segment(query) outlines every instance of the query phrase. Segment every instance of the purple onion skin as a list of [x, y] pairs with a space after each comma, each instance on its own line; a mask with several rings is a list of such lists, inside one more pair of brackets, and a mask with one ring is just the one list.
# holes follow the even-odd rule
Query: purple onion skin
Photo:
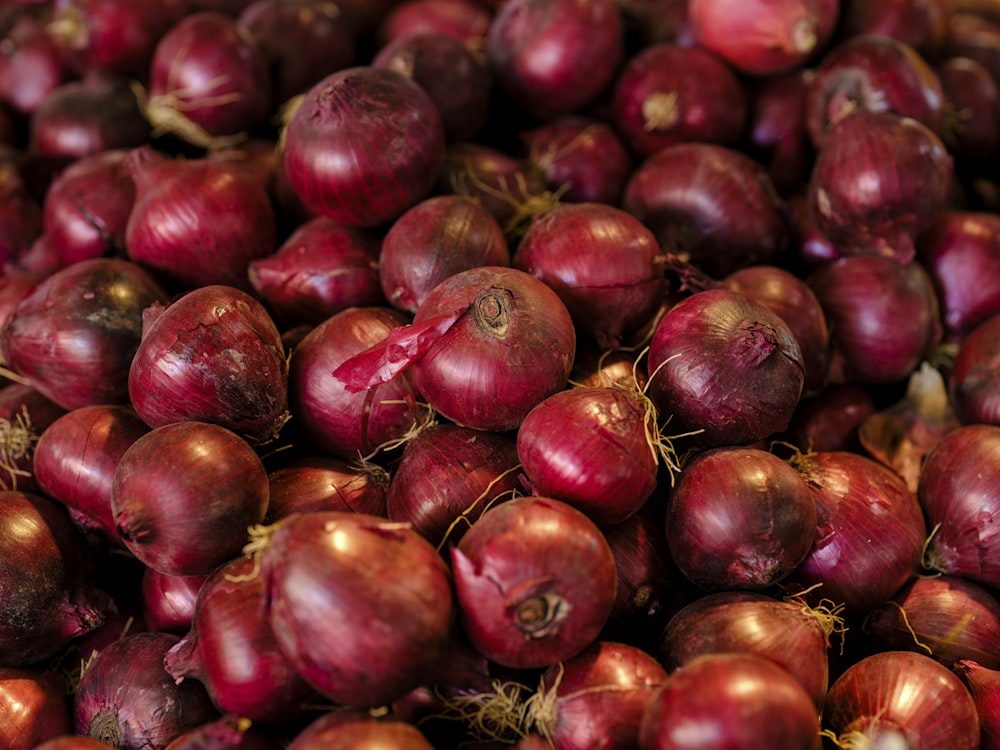
[[995, 490], [1000, 464], [1000, 427], [983, 424], [972, 424], [957, 428], [945, 435], [925, 458], [919, 479], [918, 496], [927, 519], [928, 527], [935, 530], [927, 545], [924, 562], [930, 570], [964, 577], [992, 587], [1000, 586], [1000, 537], [996, 534], [993, 520], [1000, 511]]
[[772, 662], [752, 654], [726, 653], [703, 655], [692, 660], [670, 675], [644, 713], [640, 726], [639, 747], [643, 750], [720, 750], [731, 747], [774, 747], [820, 750], [819, 722], [815, 705], [806, 691], [792, 675]]
[[266, 732], [266, 727], [258, 731], [248, 718], [227, 714], [181, 734], [169, 743], [164, 750], [279, 750], [282, 746], [277, 738]]
[[278, 523], [260, 559], [261, 570], [267, 589], [270, 622], [281, 649], [306, 681], [327, 698], [344, 705], [369, 706], [395, 701], [420, 684], [447, 653], [455, 612], [451, 578], [444, 560], [429, 543], [408, 527], [364, 514], [331, 511], [299, 514]]
[[983, 64], [967, 57], [956, 56], [947, 58], [938, 62], [935, 69], [941, 82], [947, 105], [955, 118], [946, 122], [946, 128], [942, 136], [956, 160], [956, 166], [992, 160], [1000, 150], [1000, 136], [993, 125], [1000, 116], [1000, 84]]
[[178, 576], [161, 573], [149, 567], [144, 567], [140, 588], [141, 604], [143, 618], [151, 631], [172, 633], [178, 635], [183, 635], [190, 630], [194, 614], [198, 593], [209, 574], [185, 576]]
[[6, 750], [33, 750], [43, 742], [72, 732], [72, 720], [65, 692], [65, 682], [58, 673], [37, 667], [26, 668], [0, 667], [0, 737]]
[[482, 3], [477, 0], [413, 0], [403, 3], [397, 3], [383, 15], [377, 31], [377, 38], [380, 45], [407, 34], [431, 32], [447, 34], [466, 43], [472, 50], [481, 50], [493, 15], [488, 3]]
[[124, 637], [101, 652], [84, 671], [74, 697], [74, 723], [77, 734], [91, 737], [113, 747], [141, 750], [162, 749], [178, 735], [217, 717], [217, 712], [203, 686], [194, 680], [177, 686], [163, 667], [164, 654], [180, 639], [176, 636], [164, 633], [139, 633]]
[[975, 702], [980, 722], [981, 738], [980, 747], [984, 749], [1000, 747], [1000, 671], [986, 668], [972, 660], [961, 660], [952, 669], [969, 689]]
[[962, 343], [955, 358], [949, 380], [949, 391], [954, 410], [961, 422], [968, 424], [1000, 425], [1000, 401], [997, 397], [997, 383], [1000, 378], [1000, 313], [986, 319], [970, 332]]
[[368, 66], [343, 69], [321, 80], [309, 90], [286, 129], [283, 162], [290, 184], [307, 207], [346, 226], [373, 227], [391, 222], [429, 193], [441, 169], [445, 143], [443, 124], [432, 99], [418, 84], [395, 71]]
[[942, 52], [948, 36], [948, 26], [956, 5], [949, 0], [891, 0], [879, 3], [867, 3], [862, 0], [847, 0], [842, 7], [842, 31], [843, 35], [874, 34], [890, 37], [911, 46], [921, 55], [930, 60], [936, 59]]
[[519, 669], [548, 666], [577, 654], [597, 639], [613, 608], [617, 591], [617, 574], [612, 551], [597, 526], [581, 512], [564, 503], [548, 498], [517, 498], [499, 505], [484, 514], [450, 551], [462, 630], [479, 653], [501, 665]]
[[168, 296], [153, 276], [134, 263], [122, 259], [102, 258], [79, 262], [53, 273], [22, 298], [0, 334], [0, 351], [7, 366], [28, 379], [43, 395], [67, 410], [93, 404], [128, 404], [128, 368], [139, 346], [142, 333], [142, 311], [154, 302], [165, 303]]
[[288, 750], [432, 750], [433, 746], [416, 726], [400, 721], [366, 718], [338, 719], [334, 714], [332, 720], [324, 716], [305, 728], [288, 746]]
[[802, 452], [823, 451], [848, 451], [858, 453], [862, 452], [859, 436], [859, 427], [867, 417], [876, 411], [878, 407], [870, 389], [858, 384], [833, 384], [827, 386], [816, 395], [801, 401], [794, 414], [789, 429], [781, 438]]
[[193, 289], [164, 306], [152, 307], [145, 313], [142, 339], [131, 362], [128, 377], [129, 400], [141, 418], [153, 428], [191, 419], [205, 421], [228, 428], [255, 443], [276, 436], [288, 417], [288, 365], [280, 333], [261, 302], [239, 289], [218, 284]]
[[753, 448], [722, 447], [699, 453], [684, 465], [671, 492], [666, 521], [667, 540], [673, 560], [684, 575], [695, 584], [707, 590], [763, 590], [786, 577], [802, 562], [811, 549], [817, 520], [816, 505], [806, 484], [792, 466], [771, 453]]
[[783, 320], [762, 304], [742, 294], [725, 290], [707, 290], [688, 297], [670, 309], [656, 327], [650, 346], [648, 368], [650, 375], [649, 395], [663, 418], [671, 418], [670, 429], [675, 435], [700, 430], [693, 438], [705, 446], [746, 445], [786, 429], [802, 394], [805, 372], [800, 346]]
[[914, 238], [919, 232], [929, 227], [946, 208], [951, 186], [953, 161], [939, 137], [918, 121], [892, 114], [858, 110], [840, 119], [832, 126], [816, 158], [809, 184], [809, 212], [819, 231], [846, 255], [879, 255], [906, 263], [915, 257]]
[[294, 513], [324, 510], [352, 511], [387, 517], [387, 492], [389, 481], [388, 472], [376, 465], [365, 466], [353, 464], [343, 459], [323, 456], [293, 458], [269, 473], [269, 502], [264, 524], [273, 523]]
[[72, 524], [62, 508], [48, 498], [12, 490], [0, 491], [0, 536], [3, 540], [3, 579], [0, 583], [0, 664], [13, 667], [30, 665], [52, 656], [74, 639], [102, 625], [111, 604], [111, 598], [95, 587], [90, 551], [83, 536]]

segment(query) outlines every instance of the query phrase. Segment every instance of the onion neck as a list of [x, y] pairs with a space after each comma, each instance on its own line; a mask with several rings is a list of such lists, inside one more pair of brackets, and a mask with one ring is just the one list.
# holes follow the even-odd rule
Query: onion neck
[[124, 736], [123, 729], [116, 713], [109, 709], [103, 708], [94, 715], [88, 727], [88, 736], [112, 747], [121, 747]]
[[643, 128], [646, 132], [668, 130], [677, 124], [680, 119], [679, 96], [676, 91], [658, 92], [652, 94], [642, 102]]
[[780, 349], [780, 343], [776, 332], [772, 327], [758, 321], [751, 321], [739, 326], [740, 335], [734, 349], [738, 366], [743, 369], [749, 370], [759, 366]]
[[499, 339], [504, 339], [508, 333], [515, 304], [513, 295], [509, 290], [496, 287], [491, 287], [477, 295], [472, 307], [473, 318], [479, 330], [492, 337]]

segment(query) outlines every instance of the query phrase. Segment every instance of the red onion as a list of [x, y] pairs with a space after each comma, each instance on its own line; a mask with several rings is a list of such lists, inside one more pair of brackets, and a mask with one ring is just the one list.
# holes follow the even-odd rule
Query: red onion
[[947, 146], [958, 162], [975, 163], [992, 159], [1000, 150], [1000, 137], [993, 125], [1000, 117], [1000, 86], [985, 66], [971, 58], [963, 57], [952, 57], [939, 62], [935, 69], [941, 83], [949, 116], [943, 136]]
[[633, 216], [613, 206], [597, 203], [568, 203], [555, 206], [534, 218], [517, 247], [512, 260], [512, 266], [535, 276], [553, 289], [569, 310], [579, 335], [595, 340], [599, 347], [610, 349], [618, 346], [654, 315], [668, 287], [663, 274], [663, 256], [652, 232]]
[[65, 414], [66, 410], [51, 401], [32, 386], [16, 382], [7, 384], [0, 389], [0, 488], [34, 492], [42, 491], [33, 463], [41, 436], [50, 425]]
[[248, 718], [231, 715], [225, 715], [219, 718], [183, 733], [170, 742], [163, 750], [278, 750], [281, 745], [269, 735], [252, 728], [253, 724]]
[[153, 51], [147, 87], [141, 105], [156, 134], [171, 132], [197, 146], [210, 147], [239, 140], [263, 122], [272, 111], [271, 81], [265, 57], [248, 29], [231, 17], [216, 11], [191, 12], [176, 23], [160, 38]]
[[794, 459], [794, 464], [809, 486], [816, 503], [817, 517], [816, 537], [812, 549], [789, 578], [808, 587], [821, 583], [819, 591], [823, 597], [844, 606], [846, 618], [859, 618], [894, 595], [918, 569], [926, 531], [923, 514], [920, 506], [901, 478], [890, 469], [862, 455], [844, 452], [825, 452], [800, 455]]
[[247, 442], [224, 427], [201, 422], [175, 422], [155, 429], [135, 441], [123, 454], [114, 473], [111, 503], [119, 536], [131, 552], [150, 568], [171, 575], [195, 575], [209, 572], [237, 555], [245, 543], [247, 526], [262, 523], [268, 502], [267, 474], [260, 459]]
[[921, 472], [918, 496], [932, 534], [927, 543], [924, 555], [925, 566], [933, 571], [960, 576], [991, 586], [1000, 585], [1000, 556], [996, 552], [1000, 537], [996, 533], [992, 518], [999, 512], [995, 483], [1000, 466], [1000, 426], [974, 424], [957, 428], [944, 436], [926, 458]]
[[830, 382], [889, 383], [904, 381], [932, 351], [943, 336], [937, 299], [930, 277], [924, 267], [914, 262], [903, 264], [885, 256], [851, 256], [825, 265], [811, 274], [807, 280], [827, 316], [832, 348], [828, 373]]
[[597, 526], [579, 511], [566, 504], [549, 498], [529, 497], [503, 502], [483, 514], [450, 551], [462, 629], [478, 652], [498, 664], [521, 669], [548, 666], [577, 655], [597, 639], [612, 610], [616, 596], [617, 578], [613, 553]]
[[580, 510], [599, 525], [617, 524], [637, 512], [649, 498], [656, 487], [659, 453], [647, 405], [636, 392], [619, 388], [577, 387], [558, 392], [542, 401], [527, 414], [517, 432], [517, 453], [533, 494], [558, 499]]
[[555, 119], [520, 132], [518, 136], [523, 153], [534, 169], [541, 172], [549, 190], [557, 192], [566, 202], [590, 202], [617, 205], [632, 168], [632, 159], [621, 138], [611, 125], [593, 118], [579, 115], [570, 115]]
[[62, 84], [51, 92], [32, 114], [29, 127], [29, 149], [33, 154], [70, 160], [104, 151], [137, 147], [149, 141], [150, 129], [141, 112], [135, 95], [123, 78], [91, 74], [81, 79]]
[[231, 164], [215, 160], [170, 158], [146, 146], [132, 151], [127, 161], [136, 185], [135, 203], [127, 223], [125, 239], [128, 256], [133, 260], [155, 270], [158, 276], [182, 288], [221, 284], [251, 291], [247, 271], [250, 261], [274, 253], [276, 241], [276, 219], [267, 193], [259, 183], [250, 179]]
[[149, 427], [127, 405], [97, 404], [74, 409], [52, 422], [41, 434], [35, 447], [33, 465], [36, 481], [45, 494], [65, 505], [76, 522], [84, 528], [96, 528], [113, 540], [117, 536], [111, 506], [111, 491], [114, 472], [123, 453], [136, 440], [149, 431]]
[[248, 266], [249, 280], [254, 290], [278, 320], [286, 324], [318, 324], [336, 313], [353, 306], [372, 306], [385, 304], [381, 283], [379, 257], [381, 244], [377, 236], [366, 230], [343, 227], [326, 217], [318, 217], [299, 226], [282, 244], [275, 253], [251, 261]]
[[820, 750], [819, 722], [815, 705], [806, 691], [790, 673], [768, 660], [750, 653], [705, 654], [691, 660], [668, 677], [647, 708], [641, 720], [639, 746], [643, 750], [720, 750], [731, 747], [775, 747]]
[[498, 87], [512, 105], [537, 118], [546, 119], [579, 111], [594, 100], [612, 80], [624, 55], [624, 45], [621, 12], [615, 0], [508, 0], [499, 9], [488, 30], [486, 40], [487, 60]]
[[261, 303], [238, 289], [214, 284], [192, 290], [165, 305], [152, 306], [144, 313], [142, 338], [128, 372], [128, 386], [131, 403], [141, 418], [153, 428], [184, 420], [203, 420], [231, 429], [251, 441], [264, 441], [275, 436], [288, 418], [287, 375], [288, 364], [279, 331]]
[[885, 651], [865, 658], [849, 667], [832, 685], [824, 703], [823, 724], [841, 743], [849, 741], [872, 747], [918, 747], [924, 750], [974, 750], [979, 747], [979, 721], [973, 699], [960, 680], [947, 668], [925, 655], [903, 651]]
[[786, 429], [799, 400], [804, 380], [801, 349], [787, 325], [766, 307], [749, 296], [725, 290], [707, 290], [690, 296], [671, 308], [655, 328], [649, 351], [648, 370], [650, 374], [649, 395], [663, 417], [671, 419], [670, 430], [676, 434], [695, 433], [695, 440], [706, 445], [749, 444]]
[[715, 144], [685, 143], [666, 147], [644, 161], [633, 173], [626, 186], [623, 207], [651, 229], [660, 244], [712, 276], [721, 277], [739, 268], [754, 264], [776, 262], [787, 246], [789, 231], [780, 208], [781, 203], [763, 166], [739, 151]]
[[856, 384], [831, 384], [813, 396], [802, 400], [799, 404], [784, 439], [803, 452], [842, 451], [861, 452], [858, 431], [865, 418], [876, 411], [878, 407], [869, 388]]
[[59, 48], [48, 35], [41, 20], [30, 13], [14, 10], [5, 12], [0, 18], [0, 32], [4, 39], [3, 48], [0, 52], [0, 99], [21, 114], [30, 115], [41, 105], [52, 91], [71, 76], [61, 59]]
[[0, 672], [0, 739], [7, 750], [33, 750], [43, 742], [72, 732], [72, 721], [64, 682], [57, 673], [34, 668], [1, 667]]
[[166, 31], [181, 19], [186, 11], [182, 0], [54, 0], [51, 20], [46, 25], [46, 31], [55, 42], [70, 66], [80, 72], [95, 70], [110, 74], [138, 78], [145, 76], [156, 44]]
[[696, 585], [709, 590], [764, 589], [788, 576], [805, 558], [812, 546], [817, 518], [816, 504], [805, 482], [788, 463], [770, 453], [754, 448], [723, 447], [699, 453], [685, 464], [670, 495], [666, 524], [667, 539], [672, 558], [682, 573]]
[[[321, 717], [295, 737], [286, 750], [432, 750], [434, 746], [430, 744], [418, 728], [405, 722], [388, 719], [365, 718], [339, 719], [335, 713]], [[323, 720], [332, 715], [333, 721]]]
[[356, 48], [356, 37], [337, 4], [320, 0], [255, 0], [247, 4], [238, 17], [239, 24], [247, 29], [256, 42], [267, 64], [270, 74], [274, 103], [279, 104], [288, 101], [305, 91], [326, 76], [351, 65], [355, 58]]
[[441, 118], [446, 140], [452, 142], [469, 140], [475, 137], [486, 124], [490, 109], [491, 79], [485, 64], [464, 42], [452, 36], [436, 32], [424, 32], [399, 37], [389, 42], [378, 51], [371, 62], [372, 66], [392, 69], [415, 81], [426, 91], [434, 103]]
[[701, 46], [690, 47], [668, 42], [645, 47], [628, 59], [615, 81], [612, 95], [614, 123], [633, 150], [641, 156], [647, 157], [668, 146], [683, 142], [694, 141], [733, 145], [742, 137], [748, 110], [747, 97], [742, 84], [732, 69], [719, 57]]
[[420, 307], [411, 325], [396, 328], [385, 340], [335, 369], [334, 376], [353, 394], [385, 382], [412, 366], [413, 384], [437, 413], [460, 425], [483, 430], [504, 431], [516, 428], [534, 406], [566, 385], [575, 351], [575, 331], [567, 309], [553, 290], [526, 272], [504, 267], [484, 266], [455, 274], [436, 286]]
[[289, 408], [292, 418], [290, 426], [313, 451], [350, 460], [368, 456], [410, 434], [427, 420], [427, 409], [409, 374], [404, 373], [388, 382], [355, 393], [345, 389], [330, 373], [358, 354], [384, 341], [391, 331], [406, 323], [406, 318], [396, 310], [385, 307], [349, 308], [332, 316], [312, 329], [293, 350], [289, 362]]
[[0, 263], [4, 267], [15, 265], [28, 251], [33, 243], [42, 231], [42, 207], [29, 192], [15, 165], [6, 163], [0, 163], [0, 218], [2, 225], [0, 232]]
[[164, 654], [179, 640], [177, 636], [164, 633], [137, 633], [124, 638], [102, 651], [87, 665], [74, 696], [74, 721], [77, 734], [87, 735], [113, 747], [132, 748], [163, 748], [178, 735], [217, 716], [204, 686], [193, 681], [177, 686], [163, 667]]
[[756, 82], [749, 91], [748, 135], [751, 153], [758, 153], [757, 158], [764, 164], [777, 191], [783, 196], [795, 196], [808, 181], [815, 155], [805, 122], [805, 107], [807, 95], [814, 73], [813, 68], [798, 68], [786, 73], [768, 77]]
[[823, 59], [810, 83], [806, 108], [806, 123], [813, 143], [818, 149], [823, 145], [830, 131], [846, 115], [856, 111], [886, 113], [914, 119], [939, 135], [944, 132], [945, 100], [940, 81], [931, 65], [912, 47], [901, 41], [881, 35], [868, 34], [850, 37], [833, 48]]
[[826, 45], [839, 19], [839, 3], [834, 0], [750, 0], [690, 0], [688, 10], [692, 33], [699, 44], [719, 55], [742, 72], [764, 76], [783, 72], [805, 63]]
[[956, 354], [950, 375], [949, 392], [956, 416], [964, 423], [984, 423], [993, 425], [1000, 424], [1000, 408], [996, 396], [996, 387], [1000, 348], [997, 344], [998, 331], [1000, 331], [1000, 314], [987, 318], [967, 335]]
[[76, 637], [91, 631], [102, 624], [111, 599], [95, 587], [89, 550], [84, 539], [73, 525], [61, 507], [44, 497], [6, 489], [0, 492], [0, 555], [5, 562], [0, 587], [0, 664], [7, 666], [23, 666], [33, 664], [54, 655]]
[[281, 649], [310, 684], [334, 702], [356, 706], [378, 705], [400, 698], [420, 683], [447, 652], [455, 609], [448, 567], [432, 546], [408, 526], [365, 514], [330, 511], [301, 514], [287, 518], [272, 527], [260, 557], [261, 571], [267, 588], [270, 622]]
[[64, 735], [46, 741], [36, 746], [34, 750], [106, 750], [107, 744], [101, 741], [78, 735]]
[[198, 594], [208, 575], [177, 576], [161, 573], [151, 568], [145, 567], [141, 582], [142, 609], [143, 617], [151, 631], [167, 632], [182, 635], [190, 629]]
[[919, 53], [931, 59], [936, 58], [942, 51], [947, 40], [954, 3], [950, 0], [888, 0], [888, 2], [870, 3], [863, 0], [846, 0], [841, 6], [841, 34], [847, 37], [870, 34], [890, 37], [911, 46]]
[[732, 591], [708, 594], [696, 599], [672, 616], [663, 630], [659, 645], [662, 663], [671, 672], [701, 655], [735, 652], [752, 654], [768, 659], [785, 669], [801, 683], [817, 707], [821, 707], [828, 688], [830, 636], [838, 632], [843, 638], [844, 626], [838, 615], [838, 607], [827, 602], [812, 609], [800, 599], [790, 598], [779, 600], [761, 593]]
[[126, 403], [128, 399], [128, 367], [139, 346], [142, 330], [142, 311], [155, 302], [166, 302], [166, 295], [155, 279], [136, 264], [123, 259], [99, 258], [79, 262], [53, 273], [22, 298], [0, 333], [0, 350], [8, 367], [29, 380], [31, 384], [52, 401], [66, 409], [94, 404]]
[[997, 51], [997, 43], [1000, 38], [1000, 17], [993, 13], [971, 12], [957, 5], [950, 20], [945, 55], [967, 57], [978, 62], [987, 68], [995, 79], [1000, 80], [1000, 56]]
[[430, 33], [446, 34], [465, 43], [471, 51], [481, 51], [485, 41], [485, 37], [494, 13], [483, 3], [478, 0], [405, 0], [396, 3], [384, 15], [379, 25], [377, 37], [380, 48], [395, 39], [409, 34]]
[[931, 275], [939, 301], [946, 339], [959, 342], [987, 318], [1000, 313], [1000, 286], [992, 283], [1000, 269], [1000, 217], [992, 213], [951, 210], [944, 212], [936, 223], [919, 237], [917, 247], [918, 259]]
[[135, 186], [130, 172], [125, 165], [126, 151], [115, 149], [80, 158], [58, 175], [50, 185], [44, 201], [43, 228], [52, 249], [65, 266], [83, 260], [105, 256], [125, 257], [125, 230], [135, 197]]
[[980, 748], [986, 749], [1000, 746], [1000, 713], [997, 703], [1000, 692], [1000, 672], [984, 668], [973, 661], [961, 660], [952, 668], [970, 691], [975, 702], [980, 722], [981, 738]]
[[388, 302], [401, 311], [414, 314], [436, 285], [457, 272], [480, 266], [505, 266], [510, 264], [510, 252], [501, 228], [492, 214], [475, 200], [457, 195], [442, 195], [425, 199], [409, 209], [392, 224], [382, 240], [378, 270], [382, 289]]
[[914, 257], [914, 239], [916, 234], [932, 225], [946, 206], [952, 175], [953, 160], [938, 136], [914, 119], [859, 109], [838, 120], [829, 131], [817, 156], [809, 187], [809, 212], [819, 231], [845, 254], [877, 254], [905, 263]]
[[[594, 343], [583, 341], [578, 348], [570, 378], [571, 384], [590, 387], [620, 387], [628, 390], [643, 389], [647, 381], [642, 367], [638, 367], [636, 352], [627, 349], [601, 350]], [[659, 319], [655, 318], [643, 331], [645, 335]]]
[[226, 563], [207, 578], [199, 591], [191, 629], [165, 653], [163, 666], [179, 685], [190, 678], [203, 684], [218, 710], [262, 723], [294, 720], [305, 712], [307, 702], [315, 703], [317, 698], [290, 661], [282, 652], [267, 617], [267, 591], [262, 577], [257, 574], [257, 562], [245, 555]]
[[488, 509], [498, 502], [510, 499], [520, 490], [516, 442], [510, 435], [480, 431], [449, 424], [431, 425], [408, 442], [400, 458], [394, 465], [386, 497], [387, 515], [393, 521], [405, 522], [436, 546], [456, 543], [470, 526]]
[[939, 577], [915, 577], [888, 601], [872, 610], [864, 621], [864, 632], [871, 637], [871, 644], [882, 651], [903, 650], [925, 653], [951, 669], [960, 660], [972, 660], [989, 669], [1000, 669], [1000, 600], [985, 587], [957, 576], [943, 575]]
[[418, 84], [395, 71], [365, 65], [339, 71], [319, 81], [305, 95], [285, 131], [283, 162], [291, 186], [309, 209], [347, 226], [376, 226], [390, 222], [429, 193], [440, 171], [444, 152], [444, 125], [431, 98]]
[[387, 492], [389, 476], [385, 469], [375, 464], [354, 464], [338, 458], [316, 456], [299, 458], [288, 461], [269, 473], [269, 502], [264, 524], [273, 523], [292, 514], [322, 510], [353, 511], [387, 517]]

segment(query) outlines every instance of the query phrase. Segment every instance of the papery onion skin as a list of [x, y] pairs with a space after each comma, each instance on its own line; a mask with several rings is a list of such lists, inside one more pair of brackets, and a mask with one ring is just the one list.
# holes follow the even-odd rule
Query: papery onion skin
[[41, 435], [35, 447], [33, 466], [36, 480], [43, 493], [58, 500], [77, 514], [76, 520], [98, 528], [111, 539], [117, 537], [111, 505], [111, 490], [114, 472], [121, 457], [132, 443], [150, 430], [130, 406], [97, 404], [72, 410], [53, 422]]
[[824, 704], [823, 725], [840, 738], [850, 732], [858, 732], [877, 746], [882, 742], [893, 747], [901, 742], [907, 747], [918, 747], [924, 750], [974, 750], [979, 747], [979, 720], [973, 699], [955, 674], [926, 655], [904, 651], [883, 651], [860, 660], [846, 669], [831, 687]]
[[180, 639], [176, 636], [164, 633], [138, 633], [124, 637], [101, 652], [85, 669], [74, 697], [74, 722], [76, 733], [100, 740], [108, 746], [139, 749], [164, 747], [179, 734], [214, 718], [218, 715], [204, 687], [195, 681], [177, 686], [163, 667], [163, 658], [168, 649]]
[[495, 663], [514, 668], [545, 667], [575, 655], [595, 641], [611, 613], [616, 596], [617, 578], [613, 553], [597, 526], [579, 511], [566, 504], [549, 498], [529, 497], [503, 502], [485, 513], [450, 551], [461, 626], [475, 649]]
[[443, 125], [432, 100], [419, 85], [396, 71], [366, 66], [343, 69], [319, 81], [307, 92], [286, 129], [282, 160], [291, 186], [309, 209], [347, 226], [372, 227], [390, 222], [429, 193], [441, 169], [445, 143]]
[[942, 575], [937, 577], [916, 577], [898, 591], [890, 601], [873, 609], [864, 621], [864, 630], [879, 650], [906, 650], [925, 653], [951, 669], [959, 660], [972, 660], [989, 669], [1000, 669], [1000, 600], [984, 586], [957, 576]]
[[340, 704], [359, 706], [379, 705], [399, 698], [420, 683], [447, 652], [455, 611], [449, 570], [433, 547], [410, 528], [365, 514], [330, 511], [296, 515], [279, 522], [260, 558], [261, 573], [267, 586], [270, 622], [280, 647], [302, 675], [319, 692]]
[[43, 742], [72, 732], [72, 722], [64, 680], [57, 673], [34, 668], [0, 667], [0, 738], [7, 750], [32, 750]]
[[241, 290], [223, 285], [208, 285], [187, 292], [165, 306], [152, 307], [144, 313], [144, 331], [128, 371], [128, 392], [135, 411], [151, 428], [189, 420], [207, 421], [230, 429], [252, 441], [264, 441], [275, 436], [288, 418], [288, 363], [279, 331], [260, 301]]
[[534, 218], [519, 243], [512, 259], [513, 267], [531, 274], [553, 289], [569, 310], [578, 334], [591, 339], [604, 349], [616, 348], [652, 317], [668, 289], [662, 268], [663, 255], [652, 232], [629, 213], [609, 205], [596, 203], [564, 203], [545, 211]]
[[515, 106], [543, 121], [578, 111], [594, 100], [611, 80], [624, 54], [624, 41], [620, 9], [612, 0], [508, 0], [497, 12], [487, 32], [485, 49], [489, 66], [498, 87]]
[[1000, 464], [1000, 427], [982, 424], [970, 424], [953, 430], [943, 437], [925, 459], [920, 473], [918, 496], [927, 519], [928, 528], [935, 530], [927, 544], [924, 559], [925, 565], [932, 570], [965, 577], [992, 587], [1000, 586], [1000, 538], [994, 520], [1000, 513], [1000, 502], [995, 491]]
[[1000, 747], [1000, 687], [1000, 672], [985, 668], [972, 660], [960, 660], [952, 669], [969, 689], [975, 702], [980, 721], [981, 739], [980, 747], [984, 749]]
[[510, 435], [476, 430], [446, 423], [429, 426], [407, 443], [400, 458], [394, 463], [386, 498], [386, 515], [392, 520], [411, 524], [413, 529], [437, 546], [457, 543], [468, 527], [496, 503], [510, 499], [521, 491], [516, 443]]
[[221, 426], [203, 422], [181, 421], [155, 428], [132, 443], [122, 456], [114, 473], [111, 500], [116, 529], [128, 549], [146, 565], [168, 575], [195, 575], [207, 573], [237, 555], [245, 543], [247, 527], [262, 522], [267, 508], [269, 487], [263, 463], [249, 444], [235, 433]]
[[250, 282], [257, 296], [262, 299], [275, 318], [287, 325], [302, 324], [317, 325], [336, 313], [353, 306], [374, 306], [386, 303], [381, 286], [379, 265], [380, 243], [377, 236], [365, 230], [342, 227], [326, 217], [317, 217], [297, 227], [274, 253], [251, 261], [248, 265]]
[[657, 406], [662, 418], [671, 418], [670, 430], [676, 434], [699, 431], [695, 439], [704, 445], [749, 444], [786, 428], [802, 393], [804, 374], [801, 349], [787, 325], [766, 306], [745, 295], [727, 290], [707, 290], [690, 296], [671, 308], [658, 324], [652, 338], [647, 366], [650, 376], [649, 396]]
[[340, 458], [324, 456], [306, 456], [290, 460], [269, 473], [269, 502], [264, 524], [273, 523], [293, 513], [320, 510], [347, 510], [379, 516], [387, 516], [387, 488], [389, 477], [387, 471], [376, 464], [352, 463]]
[[516, 428], [533, 406], [566, 385], [576, 347], [576, 333], [568, 310], [553, 290], [529, 274], [513, 268], [486, 266], [456, 273], [438, 285], [424, 301], [413, 320], [415, 324], [469, 305], [469, 310], [413, 367], [413, 384], [433, 408], [453, 422], [476, 429], [504, 431]]
[[923, 512], [902, 478], [890, 469], [861, 454], [833, 451], [801, 455], [794, 459], [794, 464], [812, 490], [817, 510], [816, 540], [806, 558], [790, 576], [791, 580], [806, 586], [823, 583], [818, 595], [845, 606], [844, 617], [860, 617], [895, 594], [918, 570], [926, 532]]
[[914, 239], [917, 233], [930, 226], [946, 207], [952, 180], [953, 160], [940, 138], [915, 119], [857, 109], [837, 121], [829, 131], [817, 155], [809, 185], [809, 212], [819, 231], [845, 254], [879, 255], [906, 262], [915, 258]]
[[817, 518], [816, 505], [806, 484], [791, 465], [771, 453], [755, 448], [722, 447], [698, 453], [684, 465], [670, 494], [666, 523], [666, 535], [672, 558], [683, 574], [696, 585], [709, 590], [762, 590], [788, 576], [805, 558], [812, 546]]
[[658, 457], [649, 443], [646, 406], [634, 392], [618, 388], [573, 387], [556, 393], [542, 401], [527, 414], [517, 432], [517, 454], [533, 494], [558, 499], [580, 510], [599, 525], [617, 524], [636, 513], [651, 496], [657, 485]]
[[998, 366], [1000, 362], [1000, 347], [997, 343], [1000, 335], [1000, 313], [986, 319], [970, 332], [963, 341], [954, 360], [948, 383], [951, 402], [959, 419], [966, 424], [980, 423], [1000, 426], [1000, 402], [997, 398]]
[[155, 302], [166, 303], [167, 295], [156, 279], [136, 264], [122, 259], [100, 258], [76, 263], [52, 274], [21, 299], [0, 335], [0, 349], [7, 366], [27, 378], [39, 391], [64, 408], [69, 409], [92, 404], [128, 402], [128, 367], [140, 344], [143, 310]]
[[409, 373], [402, 373], [388, 382], [359, 393], [348, 392], [331, 374], [345, 360], [384, 340], [392, 329], [406, 323], [406, 317], [397, 310], [387, 307], [350, 308], [334, 315], [311, 330], [293, 350], [289, 365], [289, 410], [292, 416], [291, 425], [316, 452], [350, 460], [368, 456], [385, 444], [403, 437], [426, 416], [423, 401], [413, 384]]
[[819, 722], [815, 705], [806, 691], [792, 675], [776, 664], [754, 654], [724, 653], [703, 655], [693, 659], [671, 674], [652, 700], [641, 721], [639, 747], [643, 750], [721, 750], [732, 747], [775, 747], [820, 750]]

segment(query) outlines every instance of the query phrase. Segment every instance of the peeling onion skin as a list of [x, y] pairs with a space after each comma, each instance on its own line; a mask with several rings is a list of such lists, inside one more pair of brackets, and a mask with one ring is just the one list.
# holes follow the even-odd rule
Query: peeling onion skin
[[327, 698], [348, 706], [376, 706], [399, 699], [422, 682], [448, 653], [455, 613], [450, 572], [438, 551], [408, 526], [365, 514], [329, 511], [293, 515], [277, 523], [260, 557], [261, 574], [266, 585], [270, 623], [280, 648], [306, 681]]
[[805, 369], [799, 344], [785, 322], [764, 305], [743, 294], [726, 290], [705, 290], [683, 300], [670, 309], [654, 330], [647, 367], [650, 374], [649, 394], [663, 418], [671, 417], [670, 429], [675, 435], [701, 430], [693, 439], [705, 446], [746, 445], [786, 429], [802, 394]]
[[824, 705], [823, 724], [839, 738], [850, 732], [859, 732], [875, 745], [895, 746], [902, 742], [903, 746], [928, 750], [977, 750], [980, 739], [980, 724], [975, 704], [968, 690], [951, 670], [925, 655], [906, 651], [885, 651], [866, 657], [847, 668], [831, 687]]
[[515, 499], [496, 506], [482, 516], [450, 551], [462, 629], [478, 652], [500, 665], [521, 669], [548, 666], [579, 653], [596, 640], [612, 612], [617, 592], [617, 575], [613, 553], [597, 526], [579, 511], [562, 502], [548, 498], [533, 497]]

